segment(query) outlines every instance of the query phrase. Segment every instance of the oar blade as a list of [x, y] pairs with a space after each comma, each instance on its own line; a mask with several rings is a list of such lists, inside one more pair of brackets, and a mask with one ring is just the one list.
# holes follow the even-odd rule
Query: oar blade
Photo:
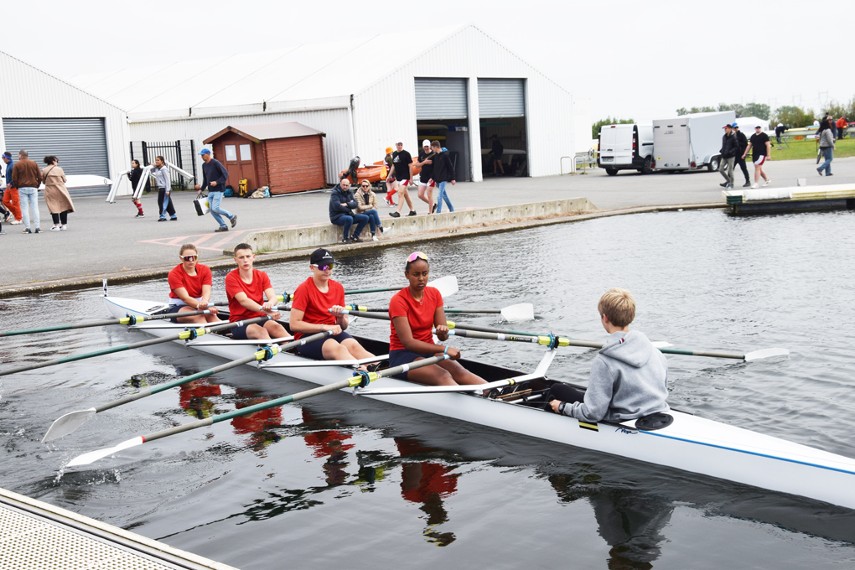
[[769, 348], [753, 351], [745, 354], [744, 359], [747, 362], [763, 359], [778, 357], [789, 357], [790, 352], [788, 349], [780, 348]]
[[501, 315], [506, 322], [514, 322], [529, 321], [534, 319], [534, 311], [533, 304], [529, 303], [520, 303], [501, 308]]
[[455, 294], [459, 291], [458, 281], [456, 275], [449, 275], [437, 279], [429, 284], [431, 286], [437, 289], [444, 298]]
[[71, 460], [65, 467], [75, 467], [88, 465], [106, 457], [110, 456], [129, 448], [141, 445], [146, 441], [141, 435], [137, 437], [127, 440], [113, 447], [96, 450], [79, 455]]
[[76, 431], [80, 426], [97, 413], [95, 407], [88, 409], [69, 412], [58, 418], [53, 422], [43, 437], [42, 443], [44, 443], [58, 439]]

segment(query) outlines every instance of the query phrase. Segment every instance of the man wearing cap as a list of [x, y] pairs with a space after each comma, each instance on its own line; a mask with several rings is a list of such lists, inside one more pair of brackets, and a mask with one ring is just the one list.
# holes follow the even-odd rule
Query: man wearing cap
[[155, 180], [155, 184], [158, 190], [158, 205], [160, 214], [157, 222], [163, 222], [167, 220], [168, 213], [171, 221], [177, 221], [177, 217], [173, 202], [171, 198], [171, 182], [168, 168], [165, 163], [164, 156], [157, 156], [155, 159], [155, 164], [151, 172]]
[[418, 190], [418, 198], [428, 205], [428, 213], [433, 214], [436, 206], [433, 201], [433, 188], [435, 185], [432, 180], [432, 159], [434, 155], [431, 149], [430, 141], [426, 138], [422, 143], [422, 150], [419, 152], [418, 159], [413, 163], [421, 168], [419, 175], [420, 179]]
[[413, 162], [411, 154], [407, 151], [403, 149], [403, 142], [396, 143], [397, 150], [392, 154], [393, 168], [395, 179], [392, 183], [392, 189], [399, 193], [399, 197], [397, 211], [389, 214], [393, 217], [399, 217], [405, 201], [409, 209], [409, 216], [415, 216], [416, 214], [408, 192], [408, 187], [411, 177], [410, 166]]
[[755, 126], [755, 133], [750, 137], [748, 146], [743, 154], [743, 158], [750, 148], [753, 154], [754, 172], [754, 183], [752, 188], [758, 188], [760, 177], [764, 180], [764, 186], [768, 186], [771, 182], [771, 180], [764, 171], [764, 165], [771, 153], [771, 142], [769, 136], [763, 131], [761, 125]]
[[11, 153], [7, 151], [2, 154], [2, 159], [6, 166], [5, 176], [6, 186], [1, 203], [11, 212], [11, 221], [9, 217], [5, 219], [14, 225], [22, 223], [22, 217], [19, 202], [19, 190], [12, 185], [12, 175], [14, 164]]
[[203, 191], [207, 191], [210, 207], [211, 216], [218, 222], [218, 227], [214, 232], [225, 232], [230, 229], [226, 224], [223, 216], [229, 219], [232, 229], [237, 225], [237, 215], [221, 208], [221, 204], [229, 174], [221, 162], [213, 158], [211, 150], [203, 148], [200, 152], [203, 162], [202, 170], [203, 174], [202, 184], [194, 186], [197, 191], [197, 198], [201, 196]]
[[290, 317], [290, 329], [296, 339], [321, 332], [331, 332], [331, 336], [308, 343], [298, 349], [301, 356], [318, 360], [350, 360], [368, 358], [374, 356], [364, 349], [358, 341], [345, 331], [349, 325], [348, 316], [344, 314], [345, 294], [343, 286], [330, 277], [335, 263], [332, 253], [323, 248], [315, 250], [311, 255], [309, 267], [312, 275], [298, 286], [293, 295]]
[[722, 139], [722, 147], [720, 151], [720, 158], [719, 171], [725, 179], [725, 182], [721, 184], [722, 187], [732, 189], [734, 180], [733, 170], [734, 170], [735, 159], [738, 154], [738, 143], [731, 123], [724, 126], [725, 133]]
[[19, 159], [14, 165], [12, 172], [12, 186], [18, 189], [22, 200], [21, 204], [22, 218], [25, 226], [24, 234], [40, 233], [40, 220], [38, 202], [38, 189], [42, 181], [41, 171], [36, 163], [28, 158], [27, 150], [20, 150]]
[[738, 153], [735, 160], [735, 164], [739, 166], [744, 176], [745, 180], [743, 187], [748, 187], [751, 185], [748, 171], [745, 160], [745, 155], [748, 144], [748, 140], [745, 134], [741, 132], [739, 125], [735, 121], [732, 124], [738, 145]]

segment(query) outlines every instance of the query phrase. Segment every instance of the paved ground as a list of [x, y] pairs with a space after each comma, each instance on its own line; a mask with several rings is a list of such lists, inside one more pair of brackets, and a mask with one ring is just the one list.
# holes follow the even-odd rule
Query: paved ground
[[[101, 198], [88, 197], [75, 200], [76, 212], [69, 216], [69, 231], [50, 233], [51, 220], [42, 199], [41, 204], [42, 234], [22, 235], [21, 226], [3, 225], [4, 235], [0, 236], [4, 260], [0, 275], [0, 296], [38, 292], [43, 285], [80, 283], [107, 276], [112, 280], [139, 273], [164, 273], [174, 265], [179, 244], [194, 242], [207, 262], [223, 257], [222, 251], [232, 247], [253, 231], [326, 222], [329, 193], [318, 192], [260, 200], [226, 199], [223, 206], [239, 215], [238, 227], [227, 233], [212, 233], [217, 226], [210, 216], [197, 217], [191, 207], [195, 192], [181, 192], [176, 197], [179, 221], [157, 223], [156, 194], [143, 196], [146, 218], [134, 219], [136, 211], [127, 196], [110, 205]], [[450, 196], [457, 209], [537, 202], [585, 196], [601, 210], [619, 210], [650, 206], [724, 204], [719, 183], [723, 180], [717, 173], [697, 172], [692, 173], [641, 175], [627, 170], [611, 178], [603, 170], [593, 169], [589, 174], [531, 178], [492, 178], [480, 183], [462, 183], [450, 188]], [[775, 187], [795, 186], [797, 178], [805, 178], [810, 186], [837, 183], [855, 183], [855, 157], [833, 161], [835, 177], [818, 177], [813, 160], [770, 162], [767, 168]], [[426, 205], [419, 201], [415, 207], [421, 216], [425, 213]], [[381, 216], [387, 219], [389, 210], [383, 206]], [[417, 202], [415, 190], [410, 195]]]

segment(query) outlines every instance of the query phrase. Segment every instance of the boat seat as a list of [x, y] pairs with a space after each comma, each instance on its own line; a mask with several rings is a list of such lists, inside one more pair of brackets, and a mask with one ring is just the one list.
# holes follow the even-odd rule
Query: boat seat
[[645, 431], [655, 431], [669, 426], [673, 421], [673, 417], [669, 414], [663, 412], [659, 412], [637, 419], [635, 425], [637, 429]]

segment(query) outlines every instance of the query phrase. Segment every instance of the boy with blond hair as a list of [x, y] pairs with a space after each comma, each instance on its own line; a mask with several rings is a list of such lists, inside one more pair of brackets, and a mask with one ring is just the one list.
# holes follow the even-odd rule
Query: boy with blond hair
[[593, 362], [587, 390], [583, 392], [567, 384], [556, 384], [550, 389], [549, 405], [554, 412], [588, 422], [609, 421], [619, 422], [668, 411], [667, 396], [667, 363], [664, 356], [642, 332], [628, 330], [635, 317], [636, 302], [628, 290], [617, 288], [608, 290], [600, 299], [598, 306], [601, 322], [609, 337]]

